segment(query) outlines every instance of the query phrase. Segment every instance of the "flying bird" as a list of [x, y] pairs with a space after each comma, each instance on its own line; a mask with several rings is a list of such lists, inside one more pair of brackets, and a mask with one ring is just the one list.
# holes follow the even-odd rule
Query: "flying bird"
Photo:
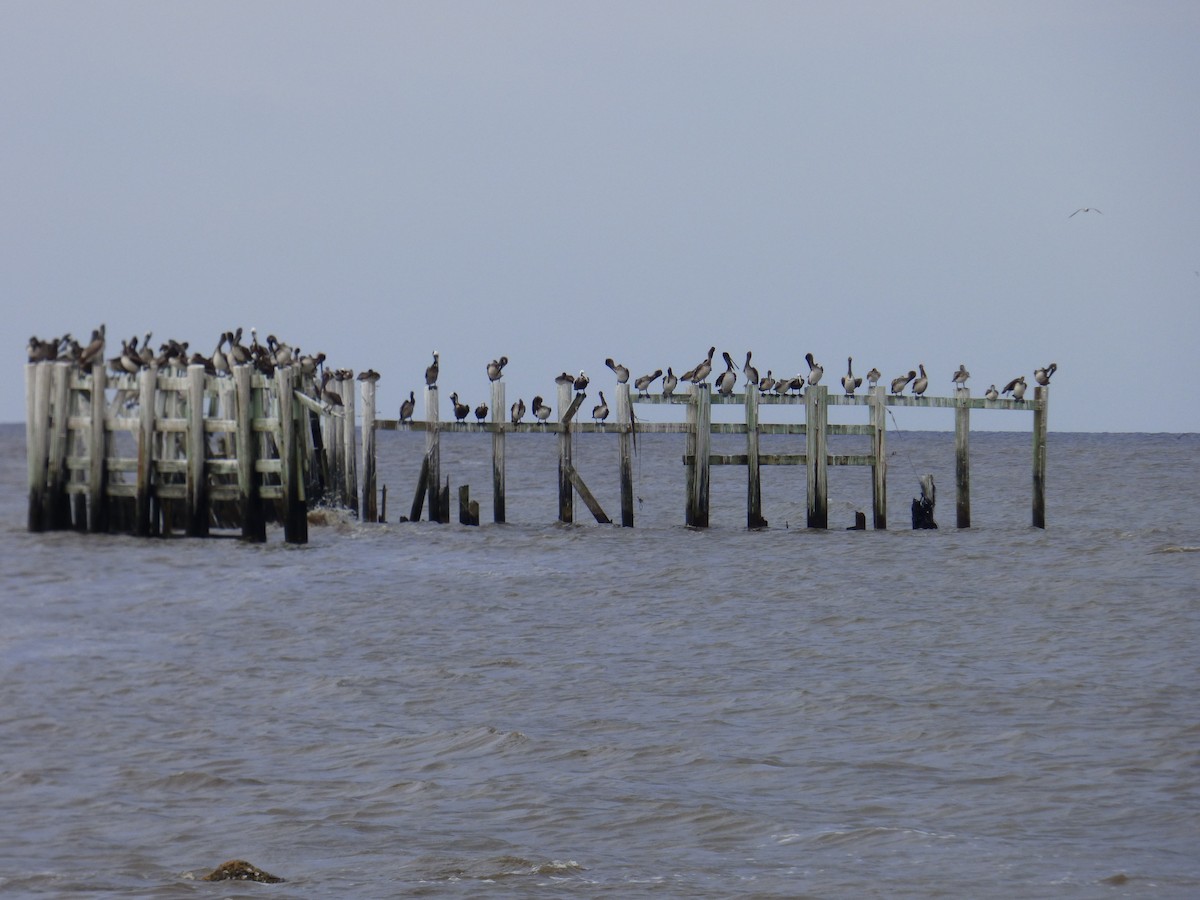
[[1068, 218], [1072, 217], [1080, 212], [1088, 213], [1091, 212], [1095, 212], [1101, 214], [1103, 212], [1096, 208], [1088, 208], [1080, 208], [1075, 211], [1068, 216]]

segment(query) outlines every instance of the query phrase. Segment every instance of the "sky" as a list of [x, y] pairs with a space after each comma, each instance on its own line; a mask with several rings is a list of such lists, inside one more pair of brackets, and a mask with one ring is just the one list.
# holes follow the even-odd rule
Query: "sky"
[[[505, 354], [507, 398], [555, 397], [554, 375], [586, 369], [596, 389], [612, 387], [608, 356], [641, 373], [691, 368], [714, 345], [777, 375], [807, 372], [804, 353], [813, 351], [835, 386], [849, 355], [859, 375], [875, 365], [888, 379], [924, 363], [935, 395], [951, 395], [953, 370], [965, 363], [973, 395], [1056, 361], [1048, 421], [1052, 431], [1200, 432], [1200, 404], [1190, 392], [1200, 323], [1200, 2], [942, 2], [721, 2], [658, 0], [587, 2], [68, 2], [7, 0], [0, 8], [0, 272], [8, 373], [20, 383], [29, 336], [87, 335], [103, 321], [115, 356], [120, 338], [151, 331], [209, 354], [223, 330], [254, 327], [346, 368], [379, 370], [379, 416], [391, 417], [439, 350], [442, 394], [455, 391], [472, 405], [489, 397], [485, 363]], [[953, 430], [952, 411], [896, 409], [900, 427]], [[977, 430], [1029, 430], [1029, 414], [976, 411]], [[24, 422], [24, 390], [0, 394], [0, 422]]]

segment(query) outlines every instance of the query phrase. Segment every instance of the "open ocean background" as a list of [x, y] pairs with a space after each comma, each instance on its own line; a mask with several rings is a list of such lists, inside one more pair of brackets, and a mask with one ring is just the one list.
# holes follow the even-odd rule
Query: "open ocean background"
[[[682, 436], [641, 436], [635, 468], [637, 528], [597, 526], [577, 499], [575, 526], [556, 525], [556, 440], [536, 435], [508, 438], [508, 525], [399, 524], [412, 499], [424, 435], [381, 431], [379, 481], [389, 486], [388, 524], [362, 525], [339, 513], [319, 517], [304, 548], [234, 541], [27, 533], [24, 426], [0, 425], [0, 895], [71, 897], [863, 897], [1200, 897], [1200, 435], [1049, 434], [1046, 531], [1030, 528], [1032, 444], [1028, 433], [972, 433], [973, 529], [954, 529], [954, 435], [890, 430], [889, 531], [845, 532], [858, 508], [870, 512], [869, 469], [830, 469], [830, 531], [804, 530], [804, 470], [774, 466], [763, 471], [765, 531], [745, 530], [745, 470], [713, 467], [712, 529], [685, 529]], [[470, 487], [491, 521], [490, 441], [482, 435], [442, 435], [442, 473]], [[575, 441], [576, 466], [611, 516], [619, 518], [616, 440], [584, 434]], [[279, 885], [199, 882], [199, 876], [235, 856], [288, 879]], [[908, 505], [926, 471], [939, 485], [938, 531], [911, 531]], [[799, 452], [799, 443], [763, 438], [763, 452]], [[736, 452], [738, 439], [714, 435], [713, 452]], [[830, 452], [860, 452], [854, 438], [832, 439]]]

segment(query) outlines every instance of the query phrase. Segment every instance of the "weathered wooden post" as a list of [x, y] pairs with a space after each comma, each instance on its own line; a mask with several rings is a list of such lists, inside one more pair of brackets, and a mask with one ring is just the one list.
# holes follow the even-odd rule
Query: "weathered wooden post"
[[461, 485], [459, 488], [459, 520], [460, 524], [471, 526], [479, 526], [479, 506], [478, 501], [471, 500], [469, 494], [469, 485]]
[[691, 401], [688, 406], [688, 447], [692, 461], [688, 471], [688, 495], [686, 524], [693, 527], [709, 527], [711, 420], [711, 389], [706, 381], [701, 384], [691, 384], [690, 389]]
[[558, 384], [558, 411], [561, 430], [558, 437], [559, 453], [558, 483], [559, 487], [559, 521], [568, 524], [573, 522], [573, 489], [569, 474], [573, 466], [572, 455], [570, 418], [568, 414], [572, 401], [572, 385], [566, 382]]
[[90, 423], [88, 441], [89, 467], [88, 474], [88, 520], [87, 525], [89, 532], [97, 533], [107, 528], [107, 513], [106, 480], [107, 472], [106, 375], [105, 363], [101, 360], [94, 363], [92, 367], [90, 406]]
[[45, 497], [45, 521], [49, 529], [54, 530], [65, 528], [70, 524], [70, 510], [65, 488], [66, 467], [68, 446], [68, 394], [71, 363], [58, 361], [51, 364], [51, 428], [49, 437], [48, 468], [49, 480]]
[[827, 385], [809, 386], [805, 394], [806, 404], [807, 512], [807, 524], [809, 528], [826, 529], [828, 525], [827, 467], [828, 463], [827, 446], [827, 418], [828, 406]]
[[502, 380], [491, 381], [491, 422], [494, 428], [492, 436], [493, 492], [493, 521], [497, 523], [506, 522], [505, 475], [505, 427], [506, 419], [505, 388]]
[[1033, 483], [1032, 526], [1045, 529], [1045, 489], [1047, 422], [1049, 394], [1049, 386], [1036, 386], [1034, 390], [1034, 400], [1038, 402], [1033, 413]]
[[748, 477], [747, 494], [747, 528], [754, 529], [765, 527], [766, 523], [761, 514], [761, 488], [759, 450], [760, 446], [759, 431], [759, 392], [756, 384], [748, 384], [744, 394], [746, 432], [747, 436], [747, 473]]
[[363, 521], [373, 523], [378, 521], [376, 498], [376, 438], [375, 429], [376, 407], [376, 391], [374, 378], [363, 379], [362, 386], [363, 412], [362, 421], [362, 456], [363, 468], [362, 491], [362, 503], [361, 508]]
[[872, 427], [872, 494], [873, 528], [880, 530], [886, 529], [887, 508], [886, 405], [886, 388], [880, 384], [870, 389], [870, 423]]
[[[301, 454], [298, 439], [298, 420], [294, 397], [295, 383], [293, 366], [276, 369], [275, 378], [278, 395], [278, 410], [280, 433], [279, 455], [285, 542], [293, 544], [303, 544], [307, 542], [307, 516], [302, 482]], [[353, 421], [346, 426], [348, 431], [353, 432]], [[352, 385], [347, 385], [347, 394], [352, 393]], [[349, 450], [353, 450], [353, 439]]]
[[256, 464], [258, 445], [253, 429], [254, 413], [252, 383], [253, 368], [248, 365], [238, 365], [233, 368], [236, 396], [235, 402], [237, 429], [235, 436], [237, 463], [239, 506], [243, 539], [252, 542], [263, 542], [266, 538], [265, 527]]
[[955, 414], [956, 458], [956, 524], [958, 528], [969, 528], [971, 523], [970, 482], [969, 439], [970, 389], [962, 385], [955, 390], [956, 407]]
[[206, 452], [207, 441], [205, 431], [204, 405], [205, 367], [199, 364], [187, 366], [188, 401], [187, 405], [188, 425], [186, 445], [187, 461], [187, 482], [186, 533], [190, 536], [207, 536], [209, 529]]
[[43, 363], [31, 363], [26, 366], [26, 400], [27, 418], [26, 441], [29, 488], [27, 528], [32, 532], [42, 532], [45, 527], [45, 502], [50, 394], [50, 367]]
[[152, 530], [152, 513], [154, 469], [154, 449], [156, 426], [156, 410], [157, 366], [153, 363], [148, 367], [141, 369], [138, 374], [139, 406], [138, 451], [134, 532], [139, 536], [148, 536]]
[[343, 470], [344, 484], [342, 488], [346, 506], [357, 514], [359, 509], [357, 474], [356, 406], [353, 373], [348, 370], [340, 383], [340, 392], [343, 399], [343, 406], [345, 418], [342, 434], [345, 444], [342, 454], [345, 461]]
[[442, 513], [440, 459], [440, 421], [439, 394], [437, 385], [426, 387], [425, 398], [425, 412], [427, 424], [426, 437], [426, 459], [428, 463], [428, 470], [426, 482], [428, 486], [428, 514], [431, 522], [446, 523]]
[[616, 405], [616, 417], [619, 429], [619, 471], [621, 502], [621, 523], [623, 527], [634, 527], [634, 515], [632, 467], [632, 455], [631, 444], [634, 425], [630, 395], [630, 388], [628, 383], [617, 384]]

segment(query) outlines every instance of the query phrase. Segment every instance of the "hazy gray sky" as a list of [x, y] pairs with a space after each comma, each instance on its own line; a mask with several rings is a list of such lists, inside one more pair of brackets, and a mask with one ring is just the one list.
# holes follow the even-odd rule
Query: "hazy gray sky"
[[[796, 374], [811, 350], [833, 376], [853, 354], [858, 372], [877, 365], [888, 378], [924, 362], [940, 394], [960, 361], [971, 370], [974, 394], [1056, 360], [1050, 430], [1200, 431], [1200, 404], [1192, 393], [1200, 327], [1200, 3], [1186, 2], [583, 2], [5, 2], [0, 8], [0, 258], [9, 371], [19, 385], [27, 337], [89, 332], [106, 321], [111, 342], [149, 329], [210, 353], [221, 330], [255, 326], [347, 367], [379, 369], [381, 414], [391, 418], [438, 348], [444, 394], [454, 389], [473, 405], [487, 396], [486, 361], [508, 355], [508, 398], [554, 395], [553, 375], [585, 368], [600, 388], [614, 381], [602, 361], [612, 355], [638, 373], [691, 367], [713, 343], [741, 359], [750, 348], [761, 370]], [[949, 412], [897, 410], [901, 426], [953, 429]], [[1026, 414], [975, 413], [976, 429], [1029, 429]], [[0, 395], [0, 421], [24, 421], [23, 391]]]

